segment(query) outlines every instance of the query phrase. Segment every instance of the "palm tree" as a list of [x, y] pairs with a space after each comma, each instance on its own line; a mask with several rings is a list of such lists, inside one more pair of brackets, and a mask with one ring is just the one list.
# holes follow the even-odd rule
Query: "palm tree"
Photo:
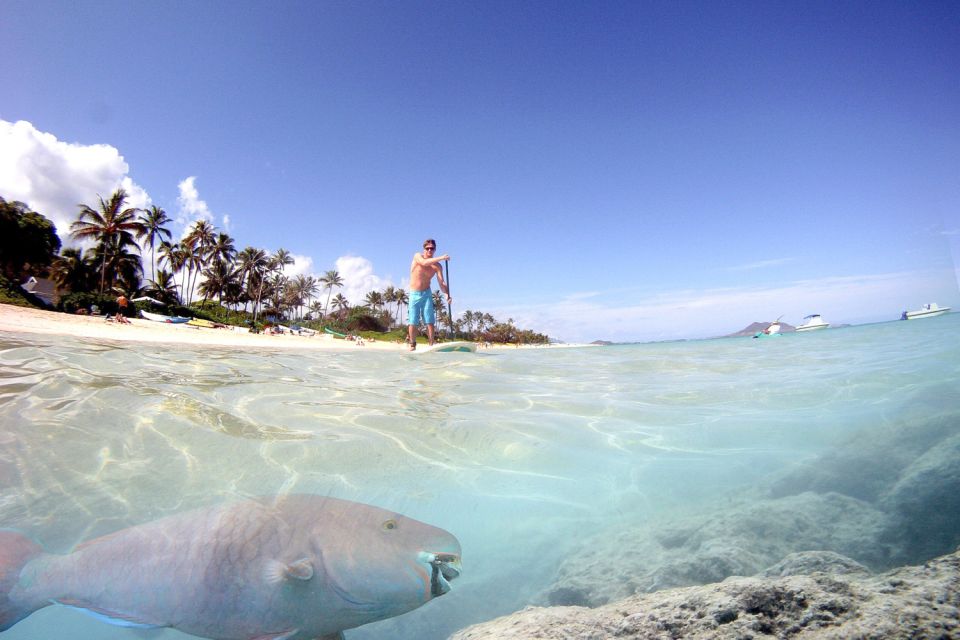
[[[389, 305], [395, 302], [397, 294], [397, 290], [392, 286], [387, 286], [382, 295], [384, 304]], [[391, 326], [397, 321], [391, 310], [389, 313], [391, 322]]]
[[318, 292], [318, 284], [316, 278], [309, 276], [299, 275], [294, 279], [293, 286], [300, 306], [304, 306], [308, 305], [311, 299], [315, 297]]
[[111, 275], [110, 285], [112, 290], [125, 294], [129, 297], [133, 297], [141, 286], [142, 278], [142, 262], [141, 257], [128, 251], [128, 245], [120, 244], [120, 240], [114, 240], [107, 244], [101, 244], [96, 247], [95, 255], [102, 254], [107, 266], [107, 270]]
[[208, 251], [208, 263], [207, 268], [203, 270], [203, 275], [213, 274], [218, 280], [217, 286], [200, 289], [204, 294], [204, 302], [209, 299], [208, 295], [216, 290], [217, 299], [222, 300], [223, 293], [231, 285], [231, 277], [236, 275], [230, 265], [236, 254], [232, 238], [228, 234], [220, 232], [215, 238]]
[[443, 302], [442, 293], [438, 290], [432, 292], [432, 294], [438, 325], [445, 321], [449, 322], [446, 305]]
[[140, 221], [144, 227], [136, 234], [138, 239], [146, 238], [151, 249], [152, 278], [156, 281], [156, 264], [155, 245], [158, 238], [162, 242], [165, 236], [167, 240], [171, 240], [171, 232], [164, 226], [172, 221], [163, 209], [155, 205], [148, 210], [140, 210]]
[[468, 310], [463, 313], [462, 320], [464, 326], [467, 332], [472, 335], [474, 331], [474, 326], [476, 322], [476, 316], [475, 312], [471, 310]]
[[288, 301], [288, 286], [289, 279], [279, 271], [274, 271], [272, 277], [268, 283], [267, 296], [271, 304], [271, 308], [279, 318], [285, 315], [284, 310], [290, 305]]
[[199, 288], [200, 292], [204, 295], [204, 302], [212, 296], [216, 296], [218, 300], [222, 301], [224, 293], [236, 279], [237, 276], [236, 271], [232, 270], [228, 264], [218, 260], [213, 262], [210, 266], [203, 270], [204, 281], [200, 283]]
[[[257, 294], [255, 299], [254, 310], [254, 323], [256, 323], [260, 306], [264, 291], [264, 285], [267, 284], [267, 276], [271, 274], [282, 275], [283, 268], [288, 265], [294, 264], [294, 260], [289, 252], [281, 247], [272, 257], [266, 258], [266, 263], [264, 269], [257, 273], [258, 279]], [[272, 293], [276, 295], [282, 288], [285, 283], [285, 279], [281, 280], [279, 277], [275, 277], [273, 282], [269, 282], [268, 296]]]
[[376, 291], [371, 291], [366, 294], [365, 302], [376, 312], [383, 303], [383, 296], [380, 292]]
[[78, 240], [93, 240], [105, 249], [100, 250], [101, 264], [100, 293], [103, 293], [106, 284], [107, 260], [110, 251], [105, 247], [111, 246], [117, 249], [137, 245], [134, 239], [134, 234], [140, 234], [144, 224], [136, 218], [137, 208], [124, 208], [127, 196], [125, 190], [117, 189], [107, 201], [98, 195], [100, 207], [98, 211], [85, 204], [80, 204], [80, 213], [77, 220], [71, 224], [71, 236]]
[[314, 316], [318, 317], [322, 316], [323, 312], [323, 305], [319, 301], [315, 301], [310, 304], [308, 316], [310, 316], [310, 319], [314, 319]]
[[486, 330], [487, 327], [491, 327], [495, 325], [496, 321], [494, 317], [489, 313], [485, 313], [477, 312], [478, 314], [477, 323], [478, 321], [478, 331], [482, 333]]
[[282, 248], [279, 248], [272, 258], [273, 268], [274, 271], [283, 272], [285, 266], [292, 265], [296, 262], [290, 253], [290, 252]]
[[148, 282], [145, 292], [149, 296], [153, 297], [167, 305], [180, 304], [180, 300], [177, 291], [179, 287], [176, 283], [172, 273], [168, 271], [161, 269], [157, 274], [154, 280]]
[[234, 240], [226, 233], [221, 232], [216, 237], [210, 249], [210, 257], [213, 262], [219, 261], [228, 264], [234, 261], [237, 254], [234, 244]]
[[89, 256], [85, 256], [82, 248], [67, 247], [51, 264], [51, 279], [56, 283], [58, 290], [76, 292], [88, 290], [92, 284], [96, 271]]
[[184, 298], [183, 302], [188, 305], [192, 302], [195, 277], [195, 273], [199, 272], [202, 267], [202, 257], [197, 250], [196, 243], [196, 239], [189, 236], [183, 238], [179, 244], [179, 250], [183, 260], [181, 270], [185, 269], [186, 273], [182, 278]]
[[[170, 269], [171, 276], [174, 276], [182, 271], [187, 264], [189, 256], [188, 250], [180, 243], [172, 243], [168, 241], [163, 241], [160, 246], [160, 262], [165, 262]], [[179, 287], [183, 293], [187, 292], [185, 286]], [[182, 285], [186, 278], [182, 278]]]
[[188, 243], [192, 250], [191, 261], [191, 271], [193, 276], [189, 293], [188, 303], [193, 297], [193, 293], [196, 286], [196, 278], [207, 264], [209, 252], [215, 241], [215, 230], [212, 224], [205, 220], [197, 220], [182, 242]]
[[346, 311], [350, 309], [349, 301], [341, 294], [343, 293], [338, 293], [333, 299], [333, 307], [339, 311]]
[[397, 305], [398, 316], [402, 318], [403, 317], [400, 310], [401, 305], [405, 306], [409, 304], [409, 298], [407, 293], [403, 288], [397, 289], [395, 301], [396, 301]]
[[258, 296], [261, 289], [261, 284], [270, 263], [269, 257], [264, 250], [248, 246], [236, 256], [239, 267], [239, 275], [241, 288], [246, 292], [246, 296], [249, 301], [259, 300]]
[[329, 270], [320, 278], [320, 282], [328, 291], [327, 304], [325, 308], [325, 316], [329, 311], [330, 296], [333, 287], [343, 287], [344, 283], [337, 270]]

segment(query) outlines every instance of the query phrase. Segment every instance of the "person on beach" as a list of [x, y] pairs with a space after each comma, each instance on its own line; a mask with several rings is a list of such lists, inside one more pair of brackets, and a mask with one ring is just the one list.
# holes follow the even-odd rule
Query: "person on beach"
[[423, 252], [414, 254], [410, 269], [410, 289], [408, 311], [408, 340], [410, 352], [416, 349], [416, 337], [417, 325], [421, 322], [426, 323], [428, 341], [430, 345], [434, 345], [435, 321], [435, 311], [431, 286], [431, 281], [435, 274], [441, 290], [447, 297], [448, 304], [452, 302], [447, 285], [443, 277], [443, 273], [439, 263], [450, 260], [450, 256], [446, 254], [434, 258], [437, 243], [432, 239], [427, 239], [423, 244]]
[[125, 316], [125, 314], [128, 304], [128, 299], [122, 294], [117, 298], [118, 310], [115, 318], [118, 323], [130, 323]]

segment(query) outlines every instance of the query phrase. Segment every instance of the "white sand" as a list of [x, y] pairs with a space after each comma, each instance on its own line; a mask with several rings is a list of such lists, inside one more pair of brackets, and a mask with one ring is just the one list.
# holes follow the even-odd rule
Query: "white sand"
[[[15, 334], [51, 334], [110, 340], [161, 343], [195, 344], [276, 349], [367, 350], [407, 351], [407, 345], [393, 342], [365, 340], [363, 345], [322, 333], [311, 336], [254, 334], [229, 328], [220, 329], [195, 327], [184, 324], [160, 323], [134, 317], [129, 324], [107, 322], [101, 317], [82, 316], [0, 304], [0, 332]], [[492, 347], [513, 349], [515, 345]]]
[[16, 334], [52, 334], [120, 341], [150, 342], [211, 345], [277, 349], [302, 349], [351, 350], [370, 349], [400, 351], [406, 348], [403, 344], [366, 340], [362, 346], [354, 342], [335, 338], [329, 334], [318, 333], [313, 336], [254, 334], [229, 328], [214, 329], [178, 324], [160, 323], [132, 317], [129, 324], [105, 321], [102, 317], [82, 316], [0, 304], [0, 331]]

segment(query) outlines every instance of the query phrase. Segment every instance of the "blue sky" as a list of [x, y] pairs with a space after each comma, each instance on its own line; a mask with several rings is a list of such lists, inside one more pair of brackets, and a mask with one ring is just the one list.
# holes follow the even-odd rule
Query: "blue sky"
[[794, 324], [815, 311], [836, 324], [887, 320], [931, 300], [957, 308], [960, 250], [960, 4], [953, 2], [86, 2], [4, 1], [0, 31], [6, 53], [0, 58], [0, 196], [24, 201], [65, 228], [84, 204], [123, 184], [138, 204], [158, 204], [183, 225], [203, 216], [234, 237], [238, 247], [285, 248], [298, 257], [295, 272], [316, 273], [339, 268], [355, 303], [371, 288], [407, 285], [409, 259], [429, 235], [449, 254], [455, 313], [479, 309], [566, 341], [671, 339], [719, 335], [780, 316]]

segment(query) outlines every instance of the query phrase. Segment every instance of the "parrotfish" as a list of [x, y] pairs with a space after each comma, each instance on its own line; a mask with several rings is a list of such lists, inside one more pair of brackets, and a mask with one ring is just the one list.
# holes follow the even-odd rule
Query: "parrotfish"
[[370, 505], [321, 496], [291, 495], [253, 499], [181, 513], [126, 529], [83, 543], [66, 555], [50, 554], [19, 532], [0, 530], [0, 632], [51, 603], [77, 608], [112, 623], [137, 628], [170, 627], [199, 637], [221, 640], [305, 640], [342, 638], [340, 631], [408, 612], [449, 591], [450, 583], [461, 571], [461, 546], [455, 537], [443, 529]]

